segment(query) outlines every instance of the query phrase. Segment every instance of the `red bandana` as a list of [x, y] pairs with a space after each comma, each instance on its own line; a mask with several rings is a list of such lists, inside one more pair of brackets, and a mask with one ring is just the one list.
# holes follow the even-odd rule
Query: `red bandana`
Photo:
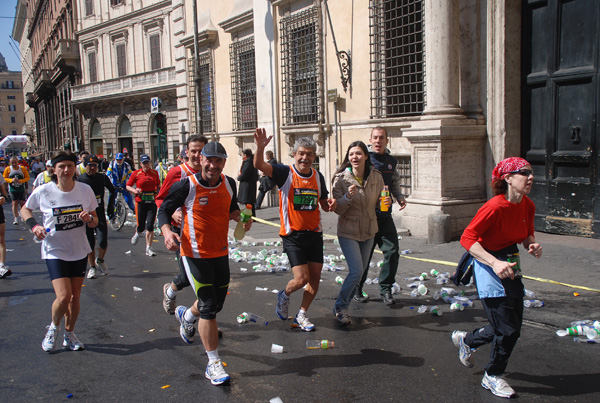
[[530, 165], [529, 162], [522, 158], [516, 157], [511, 157], [503, 160], [497, 164], [492, 173], [492, 181], [503, 180], [509, 173], [520, 170], [523, 166]]

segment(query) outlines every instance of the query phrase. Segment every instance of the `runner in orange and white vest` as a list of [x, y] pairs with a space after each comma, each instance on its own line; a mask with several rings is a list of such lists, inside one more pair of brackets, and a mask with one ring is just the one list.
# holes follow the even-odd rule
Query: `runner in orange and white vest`
[[318, 290], [323, 262], [323, 236], [319, 206], [326, 212], [334, 211], [337, 204], [335, 199], [329, 198], [323, 174], [311, 167], [317, 155], [316, 143], [311, 138], [301, 138], [296, 140], [293, 156], [295, 164], [287, 166], [279, 164], [271, 165], [264, 160], [264, 150], [273, 136], [267, 137], [265, 129], [256, 129], [255, 140], [257, 148], [254, 158], [254, 166], [266, 175], [274, 180], [279, 189], [280, 201], [280, 215], [281, 225], [279, 233], [283, 241], [283, 250], [288, 256], [294, 277], [278, 295], [276, 314], [282, 320], [288, 320], [289, 297], [292, 293], [306, 286], [299, 312], [289, 325], [307, 331], [313, 331], [316, 327], [306, 318], [306, 313]]
[[[228, 251], [228, 233], [230, 220], [239, 221], [240, 211], [237, 203], [235, 179], [222, 174], [227, 157], [224, 147], [216, 142], [210, 142], [202, 148], [201, 171], [173, 185], [171, 190], [162, 203], [158, 216], [167, 249], [172, 250], [180, 249], [181, 259], [188, 278], [197, 296], [197, 301], [189, 308], [179, 305], [174, 312], [180, 324], [180, 335], [186, 343], [193, 343], [196, 330], [194, 325], [198, 320], [198, 330], [209, 360], [205, 375], [214, 386], [229, 382], [230, 378], [225, 371], [218, 352], [218, 330], [216, 315], [222, 309], [228, 290], [230, 278]], [[182, 231], [179, 235], [171, 230], [172, 216], [180, 206], [182, 210]], [[250, 230], [252, 219], [243, 225], [246, 231]]]

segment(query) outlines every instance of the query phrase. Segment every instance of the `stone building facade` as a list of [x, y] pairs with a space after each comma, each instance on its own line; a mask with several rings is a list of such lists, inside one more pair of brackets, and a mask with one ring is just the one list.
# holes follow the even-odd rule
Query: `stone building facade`
[[74, 36], [75, 27], [74, 12], [75, 1], [71, 0], [30, 0], [26, 2], [27, 22], [26, 38], [29, 43], [31, 58], [31, 64], [27, 71], [33, 79], [33, 90], [25, 94], [27, 105], [35, 110], [35, 144], [47, 156], [59, 149], [67, 148], [78, 152], [83, 145], [79, 115], [70, 102], [71, 87], [76, 81], [79, 68], [79, 52]]
[[[128, 145], [137, 159], [141, 152], [153, 153], [155, 132], [154, 116], [150, 111], [150, 97], [160, 96], [168, 125], [168, 158], [172, 160], [188, 134], [200, 132], [221, 142], [230, 153], [225, 172], [234, 177], [238, 174], [242, 149], [253, 148], [253, 128], [264, 127], [273, 138], [271, 145], [278, 160], [290, 164], [292, 147], [297, 137], [310, 136], [318, 143], [318, 167], [329, 180], [353, 140], [367, 141], [373, 127], [382, 126], [388, 130], [390, 153], [398, 159], [409, 204], [400, 214], [403, 226], [415, 234], [438, 242], [457, 238], [482, 203], [490, 197], [489, 180], [493, 166], [507, 155], [528, 157], [534, 167], [536, 182], [532, 196], [538, 206], [536, 229], [589, 236], [600, 235], [598, 124], [594, 119], [600, 111], [598, 80], [599, 30], [573, 31], [579, 19], [596, 28], [599, 3], [591, 0], [533, 2], [458, 0], [239, 0], [197, 0], [197, 29], [194, 23], [194, 1], [184, 0], [141, 1], [123, 0], [79, 0], [77, 35], [81, 57], [81, 84], [73, 88], [72, 102], [85, 116], [83, 131], [89, 134], [92, 151], [108, 155]], [[583, 52], [566, 52], [584, 43]], [[574, 95], [581, 88], [585, 102]]]

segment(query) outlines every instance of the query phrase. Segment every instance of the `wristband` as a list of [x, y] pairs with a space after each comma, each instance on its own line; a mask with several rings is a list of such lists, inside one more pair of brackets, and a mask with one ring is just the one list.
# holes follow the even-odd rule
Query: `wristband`
[[30, 229], [31, 231], [37, 225], [39, 225], [34, 217], [31, 217], [26, 220], [26, 224]]

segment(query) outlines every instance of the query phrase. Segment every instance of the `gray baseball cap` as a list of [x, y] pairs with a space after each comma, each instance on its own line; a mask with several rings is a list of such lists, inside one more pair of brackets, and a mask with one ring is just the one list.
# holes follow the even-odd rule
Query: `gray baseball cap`
[[224, 148], [220, 143], [216, 142], [208, 142], [203, 148], [201, 154], [205, 156], [206, 157], [213, 157], [224, 158], [224, 159], [228, 158], [227, 154]]

